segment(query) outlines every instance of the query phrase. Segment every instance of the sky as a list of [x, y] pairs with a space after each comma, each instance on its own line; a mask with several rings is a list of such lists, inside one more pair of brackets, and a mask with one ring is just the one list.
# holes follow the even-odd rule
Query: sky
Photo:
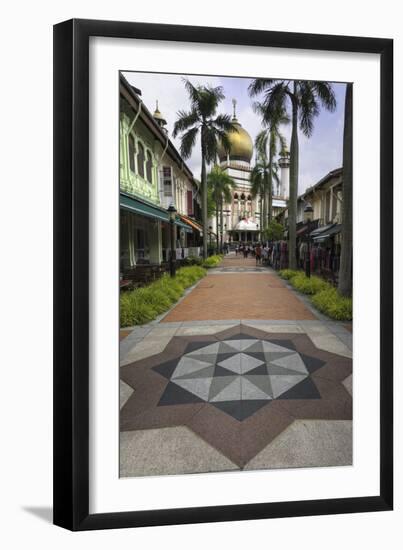
[[[223, 86], [225, 98], [219, 105], [217, 113], [233, 114], [232, 100], [236, 98], [237, 104], [236, 110], [238, 120], [254, 141], [256, 136], [262, 128], [260, 118], [253, 110], [252, 103], [258, 98], [250, 98], [247, 91], [251, 79], [247, 78], [189, 75], [179, 75], [132, 72], [122, 73], [130, 83], [141, 90], [144, 103], [151, 112], [155, 111], [156, 100], [158, 100], [160, 110], [166, 120], [170, 138], [179, 151], [180, 145], [180, 136], [173, 138], [172, 133], [178, 110], [189, 110], [190, 104], [183, 82], [183, 78], [187, 78], [194, 84], [209, 84], [213, 86]], [[335, 112], [331, 113], [323, 109], [315, 120], [313, 136], [308, 139], [299, 131], [299, 194], [303, 193], [306, 188], [314, 184], [330, 171], [342, 165], [342, 150], [344, 115], [345, 84], [334, 83], [333, 86], [336, 97], [337, 105]], [[200, 179], [201, 162], [200, 157], [200, 141], [195, 146], [191, 157], [186, 161], [196, 178]], [[290, 144], [291, 124], [282, 127], [282, 132], [286, 139], [288, 148]]]

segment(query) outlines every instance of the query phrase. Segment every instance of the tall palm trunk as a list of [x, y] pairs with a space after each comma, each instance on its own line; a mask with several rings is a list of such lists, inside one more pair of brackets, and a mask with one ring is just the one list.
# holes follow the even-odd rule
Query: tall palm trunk
[[294, 81], [294, 97], [291, 97], [292, 105], [292, 129], [290, 151], [290, 187], [288, 209], [289, 243], [288, 241], [289, 263], [289, 269], [296, 269], [297, 265], [296, 258], [296, 221], [297, 207], [298, 185], [299, 148], [298, 141], [298, 108], [296, 96], [297, 92], [296, 83]]
[[344, 125], [343, 146], [343, 191], [342, 214], [341, 251], [338, 289], [341, 294], [345, 296], [351, 296], [352, 292], [352, 230], [352, 161], [352, 83], [347, 83], [346, 88]]
[[208, 227], [207, 196], [207, 182], [205, 153], [204, 136], [202, 132], [202, 159], [201, 174], [202, 196], [202, 212], [203, 234], [203, 258], [206, 259], [208, 255], [207, 249], [208, 247]]
[[273, 175], [272, 171], [273, 167], [273, 156], [272, 151], [270, 151], [269, 156], [269, 166], [268, 197], [268, 224], [270, 224], [272, 220], [272, 212], [273, 192]]
[[223, 229], [224, 225], [223, 224], [223, 199], [221, 199], [220, 206], [220, 253], [224, 252], [223, 251]]
[[267, 229], [268, 211], [268, 178], [267, 173], [265, 170], [264, 177], [264, 192], [263, 197], [264, 195], [263, 212], [263, 230]]

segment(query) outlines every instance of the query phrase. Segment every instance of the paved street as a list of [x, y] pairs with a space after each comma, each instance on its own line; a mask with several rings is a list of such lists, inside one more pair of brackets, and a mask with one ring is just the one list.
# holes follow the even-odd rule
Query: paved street
[[227, 256], [220, 266], [212, 270], [163, 318], [144, 326], [122, 331], [120, 348], [121, 356], [121, 476], [176, 474], [230, 470], [348, 465], [352, 462], [352, 333], [345, 324], [329, 321], [313, 311], [309, 304], [286, 285], [272, 270], [255, 265], [255, 260], [233, 255]]

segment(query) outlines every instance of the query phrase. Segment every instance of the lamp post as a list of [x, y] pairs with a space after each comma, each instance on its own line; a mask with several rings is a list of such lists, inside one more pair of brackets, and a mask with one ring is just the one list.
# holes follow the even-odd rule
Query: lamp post
[[307, 224], [307, 253], [305, 261], [305, 272], [307, 277], [311, 277], [310, 252], [310, 240], [311, 224], [313, 213], [313, 209], [311, 203], [307, 202], [304, 208], [304, 220]]
[[209, 244], [210, 254], [212, 251], [212, 226], [209, 226]]
[[176, 273], [176, 262], [175, 231], [175, 227], [176, 215], [177, 211], [173, 203], [171, 203], [168, 209], [170, 225], [171, 233], [170, 237], [171, 245], [170, 256], [169, 260], [170, 274], [171, 277], [174, 277]]

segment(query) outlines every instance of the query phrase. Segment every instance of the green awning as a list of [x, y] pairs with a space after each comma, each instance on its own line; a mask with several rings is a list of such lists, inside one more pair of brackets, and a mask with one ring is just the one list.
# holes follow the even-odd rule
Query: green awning
[[167, 222], [169, 222], [169, 217], [168, 212], [161, 208], [156, 205], [146, 202], [130, 196], [120, 192], [120, 206], [125, 209], [137, 214]]
[[[120, 195], [120, 206], [127, 210], [140, 215], [160, 220], [169, 224], [169, 215], [166, 210], [158, 206], [126, 194], [121, 192]], [[182, 228], [188, 233], [192, 233], [192, 229], [178, 218], [174, 221], [176, 225]]]

